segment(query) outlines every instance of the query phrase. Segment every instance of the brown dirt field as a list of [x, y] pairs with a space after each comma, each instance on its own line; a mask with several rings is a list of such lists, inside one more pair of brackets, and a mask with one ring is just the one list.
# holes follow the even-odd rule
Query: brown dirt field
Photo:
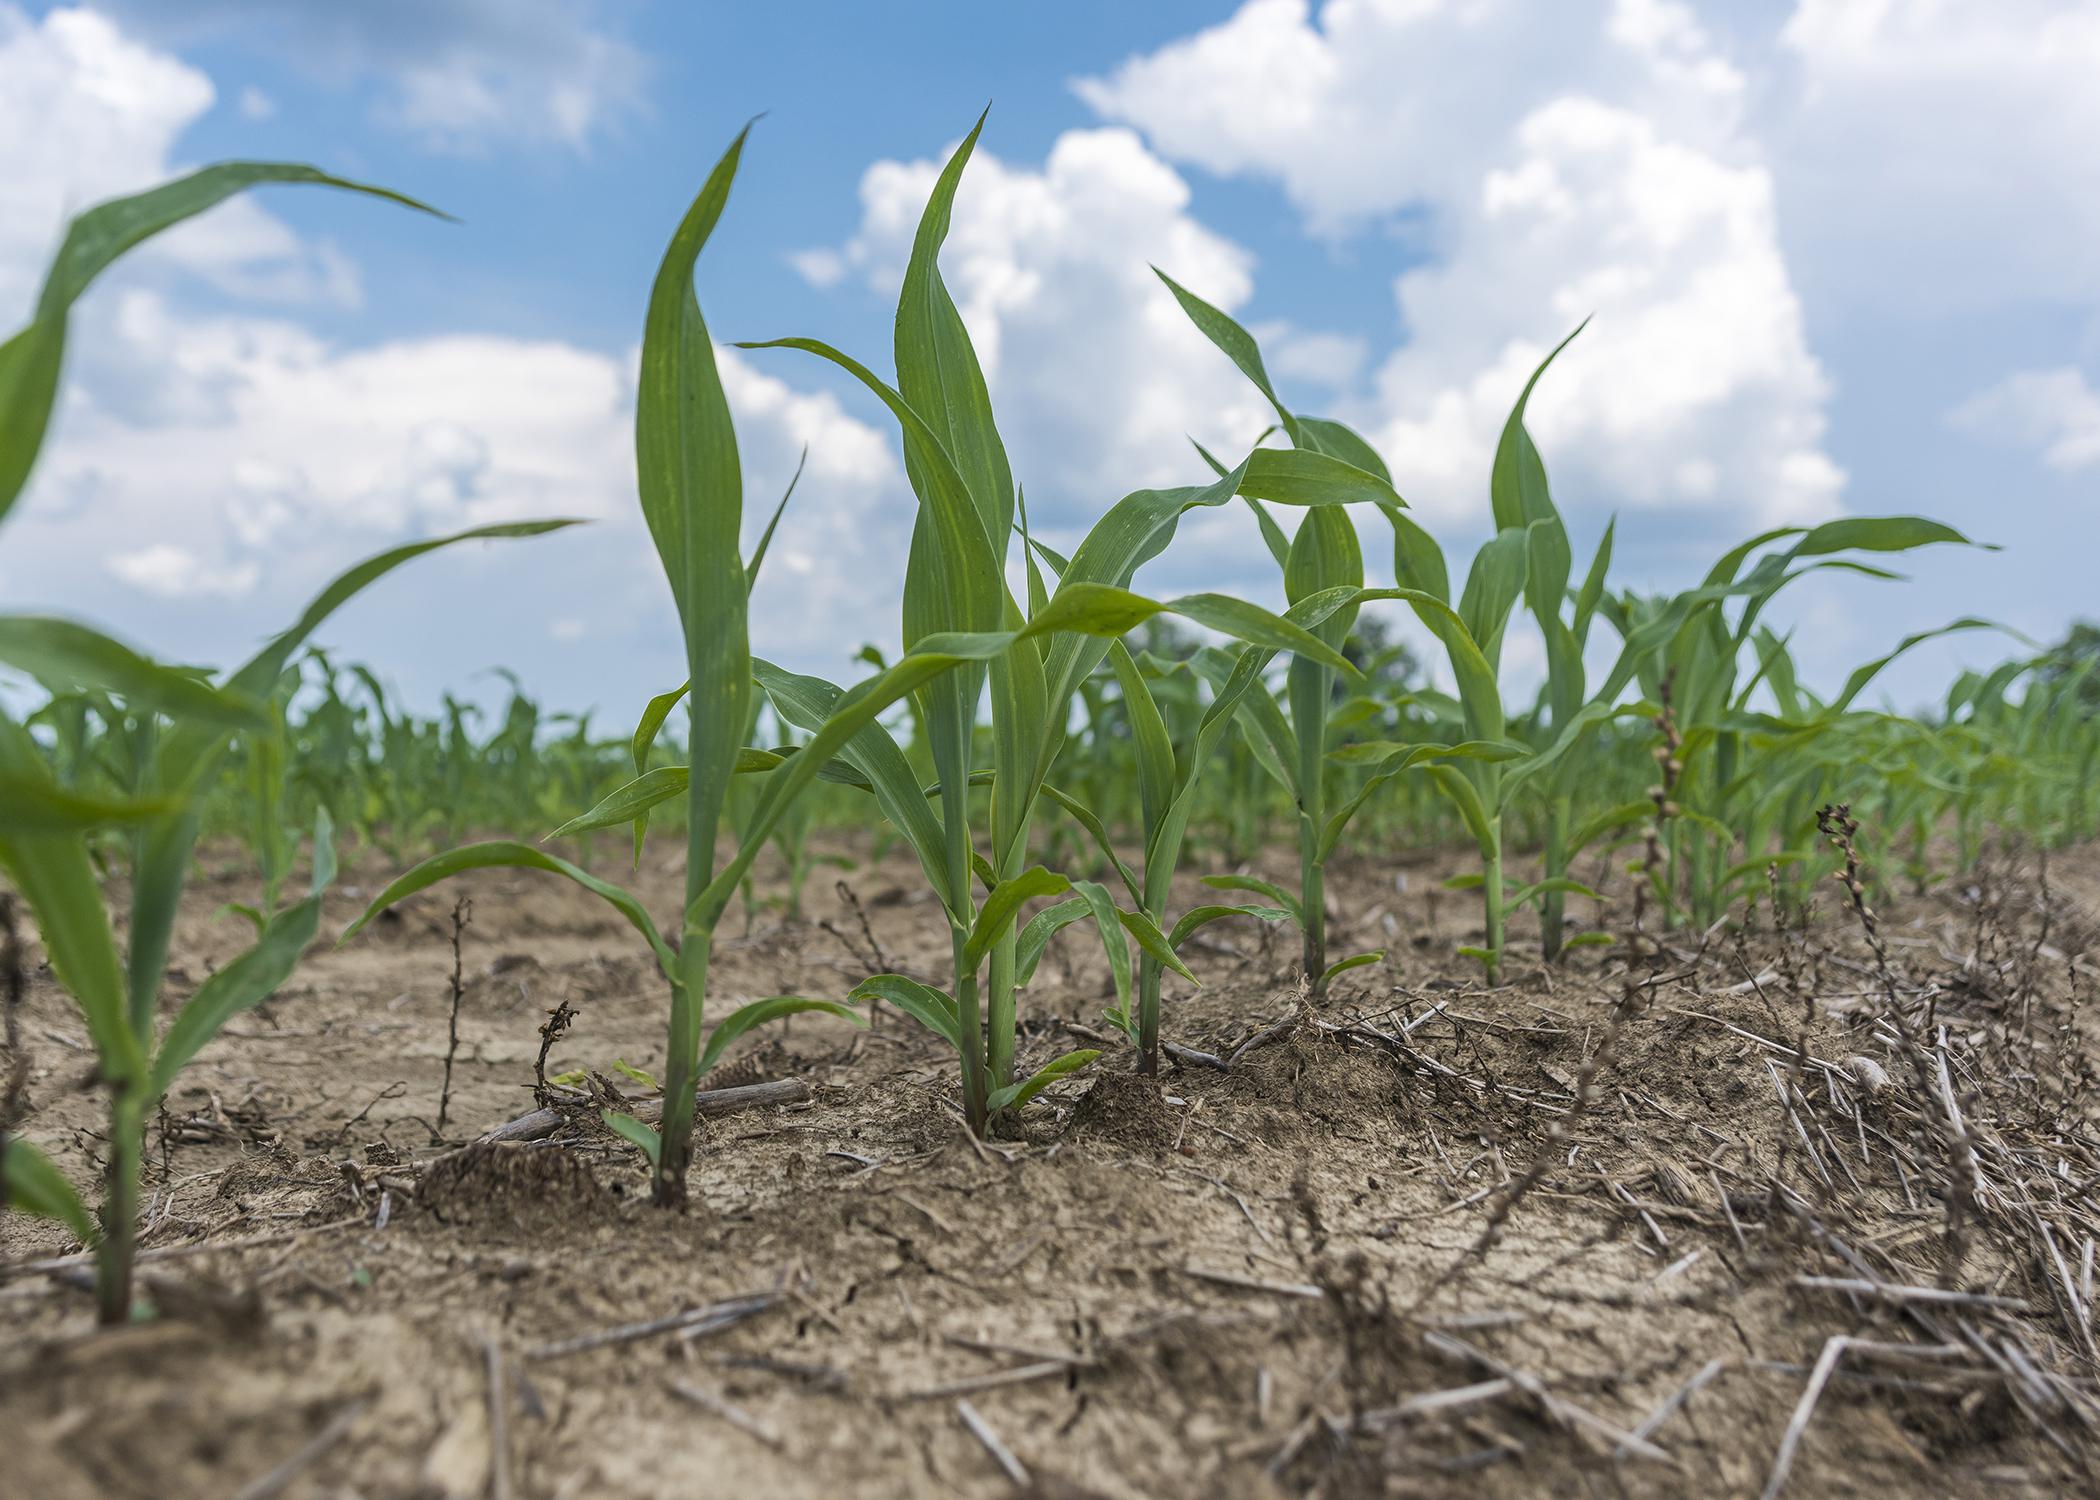
[[[11, 1496], [908, 1496], [1756, 1496], [1765, 1486], [1813, 1365], [1839, 1335], [1913, 1350], [1849, 1349], [1815, 1405], [1783, 1492], [1790, 1496], [2094, 1493], [2094, 1332], [2094, 990], [2100, 975], [2100, 849], [2054, 855], [2046, 895], [2032, 857], [2001, 856], [1973, 883], [1888, 903], [1881, 920], [1901, 1004], [1934, 1007], [1964, 1132], [1955, 1138], [1888, 1025], [1881, 972], [1835, 886], [1805, 930], [1673, 935], [1653, 966], [1592, 948], [1545, 969], [1520, 918], [1506, 984], [1489, 990], [1463, 957], [1473, 898], [1434, 889], [1456, 853], [1336, 869], [1332, 951], [1391, 950], [1227, 1072], [1192, 1064], [1140, 1081], [1125, 1047], [1032, 1106], [1014, 1138], [974, 1147], [955, 1113], [952, 1057], [894, 1013], [869, 1033], [806, 1017], [744, 1049], [738, 1076], [806, 1079], [812, 1100], [706, 1120], [688, 1215], [650, 1210], [639, 1156], [580, 1110], [553, 1141], [481, 1149], [428, 1170], [447, 1039], [450, 889], [424, 893], [343, 950], [323, 944], [271, 1005], [241, 1018], [184, 1075], [147, 1140], [148, 1322], [105, 1333], [77, 1285], [22, 1263], [71, 1248], [51, 1226], [0, 1217], [0, 1490]], [[467, 880], [466, 992], [447, 1134], [454, 1144], [530, 1108], [538, 1025], [559, 1001], [579, 1011], [549, 1069], [589, 1068], [636, 1094], [613, 1060], [657, 1071], [663, 992], [641, 943], [596, 900], [550, 877], [496, 871]], [[1168, 980], [1167, 1036], [1220, 1057], [1299, 1010], [1292, 934], [1220, 923], [1194, 961], [1204, 987]], [[718, 946], [713, 1007], [780, 992], [840, 995], [864, 973], [858, 924], [820, 872], [803, 925], [770, 916]], [[83, 1183], [95, 1172], [99, 1100], [80, 1018], [41, 970], [23, 1012], [34, 1138]], [[1024, 1062], [1087, 1043], [1110, 991], [1096, 940], [1077, 926], [1057, 940], [1024, 1001]], [[904, 856], [850, 872], [889, 966], [940, 982], [947, 935]], [[216, 909], [252, 891], [229, 851], [192, 884], [178, 937], [172, 999], [240, 949], [245, 927]], [[1935, 1290], [1948, 1267], [1948, 1203], [1964, 1205], [1955, 1303], [1798, 1284], [1807, 1275]], [[573, 1352], [556, 1342], [749, 1296], [709, 1323]], [[327, 904], [331, 938], [391, 872], [366, 855]], [[654, 849], [637, 888], [657, 913], [675, 913], [681, 874]], [[963, 1401], [1029, 1476], [1010, 1479], [959, 1414]], [[501, 1365], [502, 1477], [493, 1473], [491, 1352]], [[1631, 913], [1571, 898], [1581, 924], [1624, 930]]]

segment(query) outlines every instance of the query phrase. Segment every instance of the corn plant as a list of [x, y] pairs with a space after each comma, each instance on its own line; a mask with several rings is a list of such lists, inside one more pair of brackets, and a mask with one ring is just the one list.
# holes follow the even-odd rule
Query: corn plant
[[[1213, 877], [1213, 885], [1262, 891], [1280, 899], [1297, 919], [1302, 935], [1301, 969], [1315, 998], [1336, 971], [1326, 957], [1325, 864], [1334, 842], [1327, 836], [1326, 757], [1337, 670], [1331, 659], [1348, 634], [1363, 600], [1393, 595], [1365, 593], [1361, 547], [1354, 524], [1338, 505], [1311, 509], [1290, 538], [1258, 502], [1263, 496], [1248, 494], [1265, 542], [1283, 573], [1287, 599], [1294, 607], [1337, 590], [1347, 592], [1347, 601], [1322, 617], [1315, 634], [1328, 653], [1294, 653], [1286, 681], [1287, 714], [1266, 691], [1243, 700], [1248, 744], [1265, 770], [1281, 785], [1296, 807], [1301, 880], [1295, 898], [1248, 877]], [[1396, 516], [1403, 506], [1382, 460], [1362, 438], [1340, 422], [1294, 414], [1275, 392], [1255, 340], [1241, 325], [1155, 268], [1190, 320], [1242, 371], [1273, 407], [1298, 462], [1311, 462], [1330, 475], [1343, 500], [1365, 500]], [[1376, 960], [1383, 954], [1368, 954], [1340, 961], [1345, 967]]]
[[[1718, 919], [1744, 881], [1761, 878], [1769, 862], [1802, 862], [1815, 849], [1814, 798], [1772, 796], [1770, 759], [1830, 730], [1883, 669], [1914, 646], [1949, 633], [1995, 627], [1971, 616], [1907, 637], [1889, 652], [1855, 669], [1828, 705], [1790, 699], [1801, 718], [1760, 715], [1751, 706], [1752, 693], [1775, 680], [1791, 695], [1793, 672], [1782, 641], [1756, 632], [1764, 610], [1790, 583], [1824, 569], [1881, 581], [1899, 576], [1860, 557], [1898, 553], [1932, 545], [1974, 545], [1956, 529], [1917, 516], [1846, 517], [1810, 528], [1786, 526], [1761, 533], [1725, 552], [1698, 586], [1670, 597], [1604, 596], [1598, 608], [1627, 642], [1623, 654], [1650, 705], [1667, 691], [1682, 738], [1676, 812], [1671, 819], [1667, 869], [1648, 871], [1670, 920], [1707, 925]], [[1575, 845], [1638, 819], [1643, 802], [1606, 810], [1589, 821]]]
[[[981, 1133], [996, 1110], [1022, 1102], [1032, 1082], [1013, 1080], [1020, 912], [1027, 899], [1068, 889], [1068, 878], [1029, 863], [1030, 834], [1044, 782], [1061, 744], [1073, 696], [1109, 650], [1107, 641], [1158, 613], [1171, 613], [1243, 640], [1296, 650], [1337, 670], [1347, 665], [1330, 645], [1284, 619], [1228, 595], [1196, 594], [1159, 604], [1126, 591], [1137, 568], [1165, 548], [1185, 510], [1225, 504], [1239, 494], [1320, 508], [1391, 491], [1336, 460], [1258, 451], [1210, 486], [1134, 493], [1113, 506], [1067, 559], [1030, 538], [980, 366], [937, 266], [956, 191], [983, 124], [982, 118], [945, 166], [922, 217], [898, 301], [894, 389], [853, 358], [813, 339], [785, 339], [751, 347], [791, 347], [822, 357], [854, 376], [888, 407], [901, 426], [909, 475], [921, 502], [904, 588], [904, 636], [909, 649], [942, 632], [1004, 632], [1040, 643], [938, 679], [919, 702], [937, 778], [939, 811], [930, 807], [916, 784], [883, 783], [901, 769], [901, 757], [864, 747], [854, 768], [876, 790], [886, 816], [911, 842], [950, 920], [954, 1010], [968, 1124]], [[989, 856], [978, 852], [970, 825], [977, 715], [988, 684], [991, 722]], [[1142, 914], [1125, 911], [1115, 923], [1164, 964], [1173, 958], [1162, 933]], [[1015, 534], [1022, 538], [1030, 608], [1025, 612], [1005, 584], [1004, 561]], [[775, 689], [782, 675], [761, 663], [758, 674], [787, 719], [810, 711]], [[1103, 911], [1099, 923], [1120, 983], [1129, 954]], [[982, 870], [990, 888], [980, 911], [972, 882]], [[1041, 569], [1045, 563], [1058, 575], [1054, 596]]]
[[[343, 602], [402, 563], [465, 537], [536, 535], [566, 522], [488, 527], [379, 554], [339, 577], [295, 623], [222, 681], [157, 664], [86, 625], [55, 618], [17, 615], [0, 618], [0, 660], [61, 688], [102, 693], [133, 727], [132, 793], [119, 801], [86, 796], [60, 785], [25, 727], [0, 713], [0, 799], [10, 810], [0, 837], [0, 862], [34, 916], [53, 971], [81, 1008], [111, 1100], [105, 1187], [98, 1225], [72, 1186], [43, 1155], [18, 1138], [0, 1142], [0, 1175], [9, 1201], [62, 1222], [97, 1249], [97, 1301], [105, 1323], [129, 1317], [143, 1124], [187, 1062], [232, 1018], [275, 992], [314, 936], [334, 862], [328, 819], [316, 819], [309, 896], [260, 922], [255, 945], [207, 979], [159, 1034], [160, 1001], [174, 921], [208, 794], [241, 733], [267, 740], [275, 723], [268, 703], [301, 643]], [[140, 194], [103, 204], [74, 220], [49, 273], [33, 321], [0, 349], [0, 519], [17, 499], [42, 444], [61, 371], [69, 310], [91, 281], [123, 252], [250, 185], [271, 182], [319, 183], [422, 207], [408, 199], [294, 165], [238, 163], [209, 168]], [[128, 928], [122, 949], [102, 900], [88, 846], [91, 830], [111, 823], [126, 829], [131, 893]]]

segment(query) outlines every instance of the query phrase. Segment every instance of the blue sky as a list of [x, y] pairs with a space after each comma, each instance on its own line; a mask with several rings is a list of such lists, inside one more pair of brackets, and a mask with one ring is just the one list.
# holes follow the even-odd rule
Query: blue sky
[[[1581, 547], [1618, 513], [1620, 582], [1669, 587], [1765, 524], [1889, 510], [1936, 515], [2005, 550], [1921, 555], [1905, 584], [1806, 587], [1785, 605], [1812, 678], [1828, 684], [1913, 629], [1980, 612], [2044, 638], [2099, 608], [2087, 558], [2100, 521], [2100, 203], [2100, 6], [2036, 0], [1684, 5], [1668, 0], [1253, 0], [1247, 4], [681, 6], [640, 0], [116, 0], [88, 10], [0, 3], [0, 316], [19, 318], [67, 212], [210, 159], [303, 159], [420, 195], [459, 217], [452, 225], [325, 194], [282, 189], [215, 214], [114, 275], [82, 306], [60, 427], [0, 550], [0, 598], [90, 616], [168, 655], [222, 662], [285, 619], [335, 567], [401, 538], [512, 515], [584, 514], [589, 531], [422, 562], [343, 614], [327, 636], [424, 705], [501, 663], [561, 707], [596, 706], [612, 726], [680, 675], [676, 628], [632, 501], [631, 369], [645, 293], [668, 229], [735, 128], [764, 111], [700, 288], [718, 338], [818, 335], [885, 367], [895, 274], [932, 171], [987, 101], [993, 114], [960, 198], [946, 273], [985, 356], [1006, 435], [1040, 524], [1070, 539], [1128, 488], [1199, 478], [1182, 435], [1243, 447], [1263, 417], [1238, 375], [1186, 328], [1144, 266], [1154, 260], [1258, 329], [1293, 403], [1347, 418], [1379, 444], [1419, 516], [1459, 555], [1485, 534], [1487, 449], [1527, 367], [1584, 314], [1596, 319], [1540, 392], [1532, 422]], [[883, 414], [803, 355], [724, 356], [758, 517], [809, 444], [810, 468], [753, 617], [762, 652], [840, 678], [863, 640], [891, 646], [911, 500]], [[1194, 524], [1143, 584], [1279, 593], [1248, 517]], [[1977, 635], [1922, 650], [1885, 680], [1907, 706], [2000, 647]], [[1390, 568], [1384, 537], [1366, 528], [1374, 576]]]

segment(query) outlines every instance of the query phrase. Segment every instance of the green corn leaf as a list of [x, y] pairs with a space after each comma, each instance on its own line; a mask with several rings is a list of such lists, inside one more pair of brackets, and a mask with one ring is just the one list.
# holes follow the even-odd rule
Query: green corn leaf
[[1522, 747], [1501, 741], [1468, 741], [1453, 745], [1430, 744], [1393, 747], [1394, 751], [1379, 761], [1378, 768], [1323, 825], [1318, 847], [1319, 859], [1328, 859], [1350, 821], [1380, 789], [1409, 770], [1435, 763], [1462, 759], [1493, 764], [1523, 754]]
[[981, 517], [986, 537], [1004, 537], [1013, 522], [1014, 488], [1007, 456], [995, 425], [986, 382], [961, 319], [939, 273], [938, 256], [950, 226], [953, 201], [988, 114], [988, 109], [945, 163], [921, 217], [899, 295], [894, 346], [900, 393], [913, 409], [923, 415], [943, 450], [950, 456]]
[[333, 176], [299, 163], [230, 162], [213, 165], [147, 191], [103, 203], [74, 218], [49, 268], [32, 322], [0, 348], [0, 519], [4, 519], [22, 491], [43, 441], [58, 390], [70, 309], [94, 279], [131, 248], [247, 188], [269, 183], [322, 185], [376, 197], [436, 215], [427, 205], [392, 191]]
[[1602, 900], [1601, 894], [1582, 882], [1568, 877], [1554, 877], [1520, 887], [1510, 895], [1507, 905], [1512, 909], [1523, 907], [1550, 893], [1574, 894], [1597, 900]]
[[[651, 698], [641, 716], [630, 742], [631, 757], [638, 777], [650, 770], [648, 763], [655, 741], [670, 713], [690, 690], [690, 679], [673, 690]], [[633, 819], [633, 868], [639, 870], [648, 827], [648, 812], [643, 808]]]
[[763, 531], [751, 558], [745, 568], [747, 594], [756, 587], [763, 562], [779, 523], [804, 471], [809, 451], [806, 442], [799, 455], [797, 465], [788, 485]]
[[1132, 1006], [1132, 966], [1120, 911], [1105, 888], [1093, 881], [1073, 882], [1073, 890], [1088, 903], [1109, 965], [1119, 1007], [1127, 1015]]
[[679, 968], [676, 956], [661, 937], [647, 911], [630, 892], [596, 877], [570, 863], [531, 846], [509, 841], [491, 841], [463, 846], [426, 859], [392, 882], [344, 932], [337, 945], [347, 943], [381, 912], [409, 896], [465, 871], [489, 868], [517, 868], [543, 871], [560, 875], [607, 902], [645, 938], [668, 980], [678, 983]]
[[1041, 793], [1060, 807], [1094, 838], [1099, 849], [1123, 882], [1133, 902], [1143, 903], [1143, 896], [1140, 882], [1116, 851], [1112, 836], [1092, 810], [1057, 788], [1046, 783], [1041, 788]]
[[[132, 882], [133, 899], [127, 976], [131, 1025], [141, 1035], [149, 1029], [163, 974], [176, 911], [202, 817], [201, 793], [217, 774], [231, 741], [231, 733], [220, 725], [180, 719], [162, 743], [158, 759], [159, 788], [179, 803], [178, 810], [145, 826], [136, 853]], [[471, 540], [535, 537], [579, 523], [569, 520], [493, 524], [387, 550], [369, 558], [340, 575], [317, 595], [297, 621], [229, 676], [223, 687], [252, 697], [268, 698], [298, 647], [343, 603], [399, 566], [436, 549]]]
[[1492, 669], [1499, 663], [1502, 639], [1510, 613], [1525, 589], [1530, 547], [1528, 532], [1522, 529], [1503, 530], [1476, 552], [1459, 605], [1459, 614], [1466, 631]]
[[1287, 430], [1296, 427], [1296, 420], [1276, 395], [1255, 340], [1245, 329], [1221, 310], [1187, 290], [1155, 265], [1154, 273], [1168, 288], [1189, 318], [1241, 371], [1271, 403]]
[[1487, 810], [1475, 785], [1454, 767], [1430, 761], [1421, 767], [1453, 805], [1484, 855], [1496, 846], [1496, 835]]
[[1200, 986], [1200, 981], [1186, 966], [1152, 917], [1143, 911], [1118, 911], [1119, 921], [1125, 930], [1145, 954], [1190, 982]]
[[0, 1205], [64, 1224], [83, 1244], [94, 1245], [100, 1238], [98, 1226], [73, 1187], [48, 1157], [17, 1135], [0, 1134]]
[[1243, 916], [1269, 922], [1296, 921], [1295, 913], [1279, 906], [1209, 904], [1191, 908], [1175, 924], [1167, 939], [1168, 944], [1178, 951], [1188, 938], [1202, 928], [1216, 921]]
[[1157, 825], [1172, 797], [1176, 776], [1175, 754], [1167, 726], [1154, 699], [1127, 648], [1119, 639], [1110, 645], [1109, 660], [1122, 694], [1126, 716], [1130, 723], [1136, 755], [1143, 825], [1148, 831]]
[[1248, 499], [1306, 506], [1373, 503], [1389, 510], [1405, 505], [1386, 477], [1314, 448], [1256, 448], [1250, 455], [1239, 493]]
[[1405, 516], [1387, 513], [1395, 532], [1395, 577], [1400, 587], [1417, 589], [1448, 605], [1451, 596], [1447, 563], [1440, 546], [1425, 528]]
[[1897, 552], [1938, 544], [1980, 546], [1987, 550], [1998, 550], [1994, 545], [1976, 543], [1951, 526], [1916, 516], [1890, 516], [1878, 517], [1850, 516], [1827, 522], [1808, 530], [1791, 550], [1793, 556], [1810, 557], [1850, 550]]
[[1261, 672], [1271, 654], [1252, 647], [1241, 650], [1226, 678], [1214, 685], [1212, 700], [1201, 720], [1178, 785], [1162, 817], [1148, 831], [1146, 855], [1148, 890], [1139, 906], [1163, 912], [1173, 871], [1178, 867], [1183, 843], [1203, 771], [1233, 722], [1248, 693], [1257, 690]]
[[1376, 964], [1383, 961], [1387, 950], [1379, 949], [1353, 955], [1342, 959], [1328, 966], [1322, 976], [1322, 984], [1330, 981], [1339, 974], [1358, 968]]
[[1298, 899], [1275, 884], [1252, 876], [1236, 874], [1202, 876], [1202, 883], [1214, 889], [1247, 892], [1266, 896], [1289, 914], [1291, 920], [1303, 924], [1303, 911]]
[[1844, 687], [1826, 712], [1832, 716], [1842, 714], [1879, 673], [1900, 656], [1922, 643], [1951, 634], [1977, 629], [2002, 630], [2006, 628], [1992, 621], [1978, 617], [1963, 617], [1942, 626], [1907, 636], [1890, 652], [1857, 668], [1850, 674]]
[[[708, 884], [721, 817], [748, 723], [751, 679], [747, 618], [749, 577], [741, 558], [742, 480], [734, 427], [694, 283], [697, 261], [724, 211], [750, 126], [745, 126], [717, 163], [670, 240], [652, 286], [644, 330], [636, 405], [635, 440], [640, 504], [682, 620], [689, 684], [689, 734], [686, 830], [689, 898]], [[678, 1145], [687, 1101], [672, 1098], [667, 1107], [666, 1123]], [[671, 1086], [682, 1091], [684, 1048], [675, 1041], [670, 1070]]]
[[883, 974], [869, 977], [856, 986], [849, 998], [856, 1000], [886, 1001], [949, 1043], [959, 1053], [962, 1045], [956, 1002], [941, 990], [901, 975]]
[[1024, 987], [1030, 982], [1051, 937], [1063, 928], [1088, 917], [1092, 910], [1091, 904], [1084, 896], [1074, 896], [1039, 911], [1022, 929], [1017, 940], [1015, 978], [1016, 988]]
[[964, 973], [974, 973], [999, 939], [1016, 921], [1020, 908], [1031, 900], [1063, 893], [1072, 888], [1072, 881], [1038, 865], [993, 886], [979, 909], [963, 950], [962, 963]]
[[39, 679], [55, 692], [91, 687], [120, 696], [131, 707], [237, 728], [268, 729], [271, 720], [262, 702], [244, 693], [214, 687], [196, 673], [160, 665], [90, 627], [50, 616], [0, 616], [0, 660]]
[[1089, 1066], [1100, 1057], [1099, 1049], [1079, 1049], [1061, 1056], [1021, 1081], [992, 1091], [987, 1100], [988, 1108], [994, 1112], [1016, 1110], [1024, 1106], [1052, 1084]]
[[1246, 504], [1256, 517], [1259, 529], [1265, 544], [1280, 569], [1288, 566], [1291, 542], [1289, 537], [1270, 513], [1255, 498], [1247, 497]]
[[[549, 840], [599, 828], [616, 826], [643, 818], [651, 808], [683, 795], [689, 787], [689, 771], [683, 766], [657, 768], [635, 778], [609, 794], [591, 809], [559, 825], [544, 837]], [[740, 766], [739, 769], [771, 769], [774, 763], [769, 756], [765, 765]]]
[[1615, 516], [1607, 525], [1591, 564], [1577, 595], [1572, 629], [1579, 646], [1587, 641], [1589, 626], [1603, 597], [1613, 550], [1616, 520]]
[[[878, 722], [871, 720], [842, 745], [838, 756], [865, 777], [885, 817], [908, 839], [935, 891], [945, 891], [946, 834], [941, 819], [920, 788], [910, 764], [890, 733]], [[822, 679], [790, 673], [763, 659], [753, 659], [753, 673], [780, 715], [796, 727], [813, 735], [819, 731], [844, 696], [842, 690]]]
[[661, 1159], [662, 1142], [658, 1131], [631, 1115], [609, 1109], [601, 1110], [601, 1118], [606, 1126], [643, 1152], [653, 1170]]
[[165, 815], [172, 807], [167, 801], [137, 801], [82, 792], [57, 785], [40, 765], [24, 773], [0, 768], [0, 806], [4, 806], [11, 830], [18, 834], [66, 834], [114, 824], [137, 823]]
[[1652, 717], [1652, 711], [1636, 705], [1612, 706], [1601, 700], [1594, 699], [1582, 706], [1560, 731], [1552, 744], [1507, 772], [1504, 781], [1505, 792], [1511, 793], [1527, 780], [1550, 769], [1578, 743], [1593, 727], [1613, 719]]
[[[143, 1082], [148, 1072], [144, 1041], [129, 1021], [122, 963], [87, 844], [75, 834], [37, 833], [10, 821], [0, 827], [0, 864], [35, 918], [39, 935], [54, 973], [79, 1005], [103, 1066], [115, 1079]], [[39, 750], [27, 731], [0, 712], [0, 772], [19, 784], [48, 776]]]
[[1299, 416], [1297, 420], [1298, 430], [1296, 441], [1303, 447], [1333, 455], [1389, 484], [1390, 472], [1382, 459], [1364, 438], [1341, 422], [1323, 418]]
[[1496, 529], [1523, 528], [1540, 521], [1559, 522], [1559, 515], [1550, 498], [1544, 465], [1524, 425], [1525, 411], [1534, 388], [1552, 362], [1587, 326], [1586, 318], [1541, 361], [1525, 385], [1507, 419], [1496, 451], [1491, 474], [1491, 500]]
[[868, 1024], [865, 1017], [847, 1005], [828, 1000], [790, 996], [777, 996], [748, 1003], [729, 1012], [714, 1027], [696, 1065], [696, 1076], [703, 1076], [718, 1063], [728, 1048], [738, 1039], [753, 1029], [793, 1015], [814, 1012], [830, 1014], [863, 1028]]

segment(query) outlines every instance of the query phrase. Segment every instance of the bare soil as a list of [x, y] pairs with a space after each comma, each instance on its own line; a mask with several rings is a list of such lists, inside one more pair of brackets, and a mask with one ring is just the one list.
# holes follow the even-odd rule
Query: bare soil
[[[446, 1152], [532, 1107], [539, 1026], [560, 1003], [577, 1011], [547, 1064], [634, 1097], [662, 1064], [664, 989], [641, 942], [597, 900], [551, 877], [492, 871], [458, 885], [473, 898], [446, 1142], [433, 1141], [448, 1036], [453, 888], [416, 896], [345, 949], [321, 944], [277, 1000], [237, 1021], [185, 1074], [149, 1134], [143, 1291], [155, 1316], [105, 1332], [53, 1226], [0, 1217], [0, 1492], [27, 1497], [380, 1496], [1754, 1496], [1765, 1490], [1819, 1358], [1836, 1350], [1784, 1480], [1788, 1496], [2095, 1493], [2094, 1123], [2100, 850], [1995, 857], [1977, 879], [1884, 903], [1887, 979], [1837, 886], [1805, 927], [1669, 934], [1654, 954], [1588, 947], [1545, 967], [1523, 918], [1501, 987], [1452, 950], [1475, 937], [1473, 897], [1436, 888], [1464, 859], [1435, 851], [1333, 871], [1334, 953], [1389, 949], [1305, 1006], [1292, 933], [1221, 923], [1193, 959], [1203, 987], [1168, 980], [1167, 1036], [1220, 1060], [1267, 1033], [1226, 1071], [1190, 1061], [1143, 1080], [1100, 1018], [1112, 990], [1089, 929], [1060, 937], [1024, 1000], [1024, 1062], [1102, 1044], [1103, 1062], [1037, 1101], [1008, 1139], [972, 1144], [956, 1113], [953, 1057], [895, 1013], [865, 1032], [806, 1017], [746, 1045], [727, 1082], [804, 1079], [810, 1100], [705, 1120], [689, 1214], [651, 1210], [639, 1155], [578, 1108], [550, 1140]], [[766, 910], [718, 946], [713, 1008], [777, 993], [844, 994], [876, 958], [827, 869], [809, 887], [807, 922]], [[30, 1062], [28, 1134], [86, 1185], [100, 1162], [99, 1098], [83, 1025], [47, 972], [33, 968], [21, 1028]], [[906, 858], [839, 844], [886, 967], [943, 982], [947, 934]], [[192, 884], [179, 929], [170, 1003], [241, 949], [245, 924], [219, 909], [254, 892], [229, 850]], [[331, 940], [391, 872], [367, 854], [327, 905]], [[653, 851], [636, 887], [655, 912], [675, 914], [682, 872]], [[1602, 909], [1572, 897], [1578, 926], [1630, 930], [1627, 900]], [[683, 1325], [610, 1342], [588, 1338], [691, 1311]]]

